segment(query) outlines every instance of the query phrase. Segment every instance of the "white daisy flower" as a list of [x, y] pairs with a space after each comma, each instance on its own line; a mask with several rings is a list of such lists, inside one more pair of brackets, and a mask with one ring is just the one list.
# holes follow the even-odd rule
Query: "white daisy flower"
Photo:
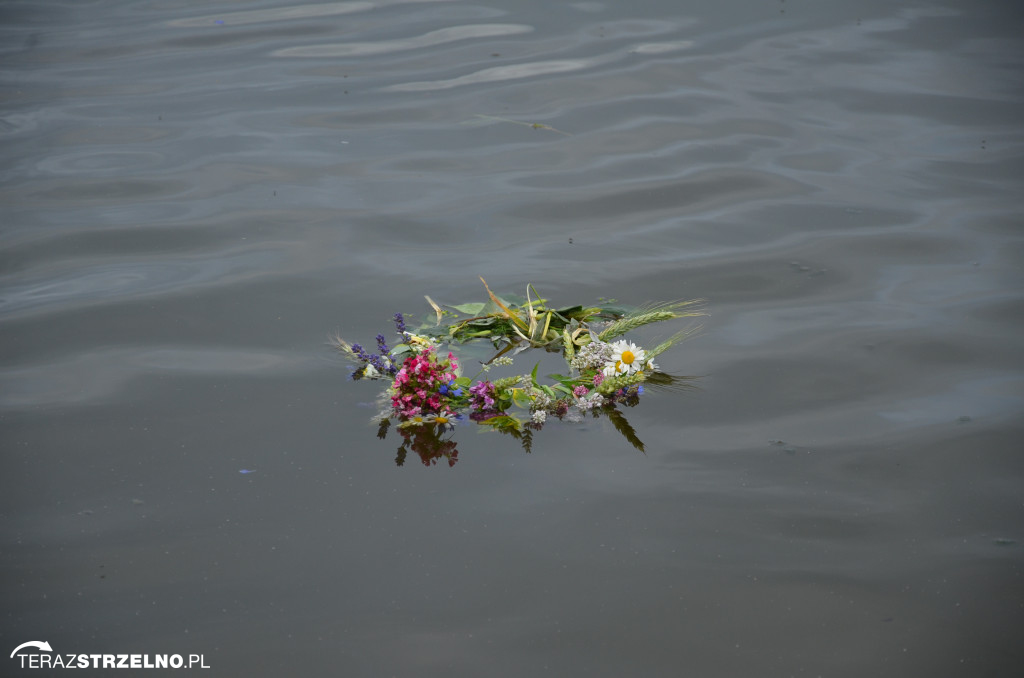
[[406, 428], [423, 425], [425, 422], [423, 416], [413, 416], [402, 422], [397, 426], [400, 428]]
[[[606, 376], [630, 375], [642, 369], [645, 362], [645, 351], [631, 342], [620, 340], [612, 344], [612, 355], [609, 362], [606, 366], [604, 372]], [[609, 375], [609, 367], [611, 367], [611, 374]]]
[[414, 418], [417, 424], [432, 425], [440, 425], [444, 427], [453, 427], [455, 424], [455, 417], [449, 412], [445, 412], [438, 414], [428, 414], [410, 418], [410, 423]]
[[450, 412], [445, 412], [437, 415], [433, 417], [432, 423], [447, 427], [454, 426], [454, 418]]

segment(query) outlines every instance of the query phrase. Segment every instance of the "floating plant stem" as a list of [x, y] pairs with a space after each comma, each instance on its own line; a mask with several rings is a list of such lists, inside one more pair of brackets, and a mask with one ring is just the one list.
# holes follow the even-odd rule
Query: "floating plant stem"
[[[499, 117], [481, 114], [474, 114], [474, 117], [482, 121], [486, 121], [506, 123], [529, 127], [536, 130], [544, 130], [567, 136], [571, 136], [571, 134], [542, 123], [522, 121]], [[472, 121], [467, 121], [462, 124], [482, 124], [482, 122]]]

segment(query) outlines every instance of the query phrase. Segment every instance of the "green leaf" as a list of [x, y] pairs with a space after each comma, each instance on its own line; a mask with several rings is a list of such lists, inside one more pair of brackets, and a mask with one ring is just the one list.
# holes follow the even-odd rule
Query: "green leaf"
[[488, 300], [485, 304], [479, 315], [503, 314], [504, 312], [499, 305], [492, 300]]
[[538, 362], [533, 369], [531, 373], [531, 379], [534, 386], [538, 386], [537, 378], [537, 374], [539, 367], [540, 363]]
[[539, 385], [540, 390], [550, 397], [554, 399], [556, 397], [551, 387], [547, 385]]
[[561, 309], [555, 312], [564, 322], [568, 323], [571, 318], [578, 317], [584, 309], [581, 305]]
[[454, 380], [454, 383], [459, 387], [468, 387], [472, 385], [472, 379], [468, 377], [459, 377]]
[[512, 393], [513, 400], [517, 407], [528, 408], [532, 405], [532, 400], [524, 393], [520, 390], [516, 389]]
[[468, 303], [457, 305], [451, 305], [450, 307], [464, 314], [475, 316], [475, 315], [479, 315], [486, 305], [484, 302], [475, 302], [473, 303]]
[[507, 305], [511, 306], [522, 307], [526, 305], [526, 298], [520, 295], [514, 293], [510, 293], [499, 297], [500, 300]]
[[580, 380], [558, 374], [550, 374], [548, 377], [560, 382], [552, 387], [555, 389], [572, 395], [572, 388], [580, 384]]
[[517, 419], [507, 415], [494, 417], [478, 422], [481, 425], [491, 426], [492, 427], [499, 430], [506, 429], [519, 430], [521, 426], [521, 422]]

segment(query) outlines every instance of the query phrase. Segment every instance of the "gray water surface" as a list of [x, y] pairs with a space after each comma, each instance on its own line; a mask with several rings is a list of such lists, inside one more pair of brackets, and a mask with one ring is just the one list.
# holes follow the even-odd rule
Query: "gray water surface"
[[[472, 676], [1015, 676], [1021, 665], [1024, 616], [1024, 293], [1021, 183], [1024, 176], [1024, 11], [996, 0], [600, 2], [385, 0], [327, 2], [0, 2], [0, 562], [3, 597], [0, 674], [34, 674], [6, 656], [24, 641], [47, 640], [55, 653], [202, 653], [211, 675]], [[397, 310], [419, 321], [432, 314], [422, 295], [452, 304], [485, 299], [480, 274], [495, 290], [523, 295], [528, 282], [563, 306], [611, 297], [628, 304], [697, 297], [709, 300], [703, 331], [659, 360], [673, 374], [700, 375], [698, 391], [648, 394], [627, 415], [647, 449], [640, 455], [604, 420], [546, 425], [527, 455], [514, 440], [460, 425], [456, 465], [395, 464], [397, 437], [379, 440], [370, 421], [380, 384], [348, 380], [349, 369], [324, 343], [333, 332], [369, 345]], [[655, 327], [637, 334], [648, 346], [672, 331]]]

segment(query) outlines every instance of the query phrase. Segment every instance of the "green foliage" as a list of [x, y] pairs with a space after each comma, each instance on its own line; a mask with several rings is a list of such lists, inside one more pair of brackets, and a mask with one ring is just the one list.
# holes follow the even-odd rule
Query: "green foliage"
[[[546, 300], [540, 296], [532, 285], [528, 285], [526, 298], [520, 301], [509, 296], [499, 297], [492, 292], [483, 281], [490, 300], [485, 302], [469, 303], [448, 306], [460, 313], [471, 317], [459, 319], [449, 325], [444, 338], [461, 343], [481, 338], [489, 339], [496, 345], [507, 343], [515, 345], [525, 342], [529, 347], [548, 347], [559, 341], [565, 353], [575, 342], [569, 332], [589, 323], [620, 318], [622, 310], [597, 306], [586, 307], [578, 305], [558, 309], [549, 307]], [[437, 311], [437, 306], [428, 298]]]
[[451, 307], [463, 314], [476, 316], [481, 313], [487, 304], [479, 301], [475, 303], [467, 303], [459, 305], [453, 305]]
[[500, 431], [507, 431], [509, 430], [520, 431], [523, 425], [521, 421], [514, 417], [506, 415], [501, 415], [480, 421], [479, 425], [488, 426]]
[[631, 375], [626, 375], [606, 378], [596, 389], [599, 393], [606, 394], [612, 393], [620, 389], [639, 384], [645, 381], [648, 376], [644, 373], [639, 372]]
[[701, 300], [690, 300], [688, 301], [678, 301], [648, 306], [626, 314], [605, 328], [597, 337], [602, 341], [609, 341], [642, 326], [656, 322], [705, 315], [699, 307]]
[[521, 389], [512, 389], [512, 399], [515, 405], [522, 408], [527, 409], [532, 405], [532, 399]]

